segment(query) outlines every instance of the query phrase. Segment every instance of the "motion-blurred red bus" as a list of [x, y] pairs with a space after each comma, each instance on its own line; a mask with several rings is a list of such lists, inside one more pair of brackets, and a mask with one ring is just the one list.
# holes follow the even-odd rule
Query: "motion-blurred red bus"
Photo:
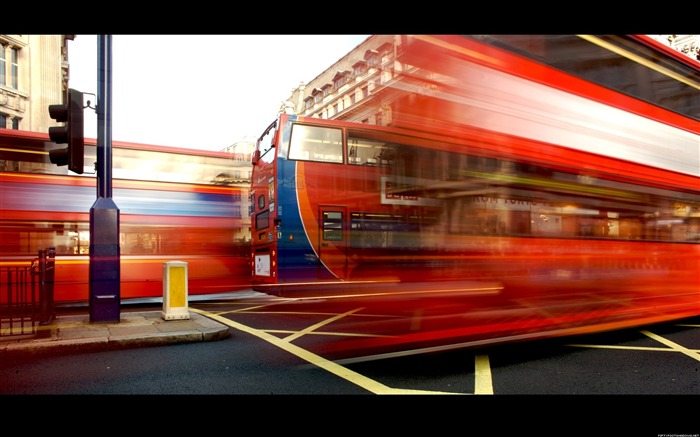
[[[112, 143], [113, 198], [120, 213], [119, 241], [121, 257], [121, 278], [120, 291], [122, 299], [162, 297], [163, 263], [176, 260], [188, 263], [188, 293], [193, 295], [227, 292], [249, 287], [249, 220], [247, 216], [250, 163], [226, 153], [119, 142]], [[89, 295], [89, 214], [97, 194], [94, 168], [87, 167], [96, 161], [95, 139], [86, 139], [85, 150], [86, 171], [81, 176], [50, 163], [48, 152], [57, 146], [43, 133], [0, 129], [0, 266], [28, 266], [41, 250], [56, 247], [56, 263], [54, 297], [55, 303], [78, 302], [87, 303]]]
[[251, 193], [252, 281], [256, 290], [289, 296], [320, 286], [333, 288], [337, 294], [438, 292], [444, 295], [488, 296], [490, 308], [511, 305], [532, 310], [522, 323], [472, 326], [481, 337], [515, 335], [527, 329], [542, 333], [604, 330], [700, 315], [700, 64], [642, 36], [513, 35], [443, 36], [401, 36], [396, 59], [402, 72], [386, 86], [398, 91], [382, 126], [281, 114], [261, 135], [254, 154]]

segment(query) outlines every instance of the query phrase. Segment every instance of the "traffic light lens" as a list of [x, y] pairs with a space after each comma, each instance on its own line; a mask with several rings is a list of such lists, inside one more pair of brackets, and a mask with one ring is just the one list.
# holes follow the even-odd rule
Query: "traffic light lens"
[[67, 105], [49, 105], [49, 113], [51, 118], [59, 122], [64, 122], [68, 121], [68, 109]]
[[62, 149], [54, 149], [49, 151], [50, 162], [58, 166], [68, 165], [68, 156], [69, 158], [68, 148], [64, 148]]
[[59, 144], [68, 143], [69, 137], [68, 127], [64, 126], [60, 126], [58, 127], [49, 127], [49, 136], [53, 142]]

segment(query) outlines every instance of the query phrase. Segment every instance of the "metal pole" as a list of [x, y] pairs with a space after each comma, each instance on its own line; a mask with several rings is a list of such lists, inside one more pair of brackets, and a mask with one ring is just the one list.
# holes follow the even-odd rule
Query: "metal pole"
[[40, 318], [39, 325], [47, 325], [50, 321], [50, 311], [47, 291], [46, 274], [47, 267], [46, 250], [42, 249], [38, 250], [39, 270], [39, 285], [40, 295], [39, 299], [40, 307]]
[[100, 64], [98, 71], [98, 85], [97, 100], [98, 122], [97, 175], [97, 197], [112, 198], [112, 135], [111, 130], [112, 124], [111, 117], [112, 105], [111, 84], [112, 78], [111, 39], [111, 35], [100, 35], [98, 42], [98, 53]]
[[98, 127], [97, 148], [97, 198], [90, 211], [90, 322], [118, 322], [120, 318], [120, 258], [119, 235], [119, 210], [112, 198], [112, 151], [111, 122], [112, 52], [111, 35], [98, 35], [98, 79], [97, 102]]

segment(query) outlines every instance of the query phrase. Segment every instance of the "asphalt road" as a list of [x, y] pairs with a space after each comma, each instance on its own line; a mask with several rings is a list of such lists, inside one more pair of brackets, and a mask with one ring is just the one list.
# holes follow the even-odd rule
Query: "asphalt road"
[[[323, 335], [316, 335], [308, 348], [300, 347], [300, 338], [311, 333], [309, 327], [317, 323], [318, 314], [243, 313], [240, 303], [228, 305], [224, 302], [215, 304], [199, 303], [193, 305], [230, 326], [230, 337], [217, 341], [121, 350], [17, 357], [4, 363], [0, 369], [0, 395], [8, 395], [15, 406], [22, 406], [32, 399], [55, 401], [57, 395], [71, 395], [68, 400], [83, 403], [87, 398], [75, 395], [166, 395], [180, 399], [179, 395], [313, 395], [313, 408], [326, 409], [335, 403], [319, 402], [319, 396], [389, 394], [409, 395], [391, 402], [409, 408], [435, 408], [446, 402], [448, 410], [458, 403], [460, 409], [509, 411], [507, 417], [518, 417], [533, 408], [542, 412], [558, 410], [566, 406], [564, 415], [598, 421], [606, 416], [616, 420], [631, 413], [647, 422], [640, 435], [682, 434], [698, 436], [700, 424], [695, 418], [696, 395], [700, 394], [700, 318], [599, 334], [470, 349], [460, 349], [400, 355], [382, 359], [343, 363], [325, 360], [321, 345], [334, 339], [330, 329]], [[256, 396], [246, 401], [249, 406], [284, 408], [294, 406], [278, 399], [263, 401]], [[434, 401], [434, 397], [415, 397], [421, 394], [442, 395], [447, 401]]]

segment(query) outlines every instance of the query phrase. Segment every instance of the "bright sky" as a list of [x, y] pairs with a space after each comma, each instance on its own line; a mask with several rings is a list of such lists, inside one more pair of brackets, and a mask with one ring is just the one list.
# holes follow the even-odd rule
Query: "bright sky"
[[[309, 82], [365, 40], [370, 35], [113, 35], [111, 40], [112, 54], [112, 140], [210, 150], [220, 150], [246, 137], [257, 137], [273, 120], [282, 103], [301, 82]], [[70, 69], [69, 87], [87, 94], [84, 99], [96, 107], [97, 81], [97, 35], [76, 35], [74, 40], [68, 42]], [[85, 137], [97, 138], [97, 117], [94, 110], [85, 108]]]

